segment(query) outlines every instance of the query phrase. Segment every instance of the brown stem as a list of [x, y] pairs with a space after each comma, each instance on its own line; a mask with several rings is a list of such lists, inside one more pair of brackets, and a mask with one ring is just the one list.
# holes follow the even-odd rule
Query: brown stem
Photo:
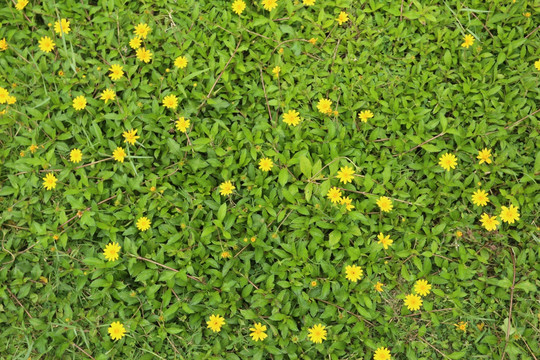
[[397, 155], [392, 155], [395, 157], [400, 156], [404, 154], [412, 151], [426, 144], [431, 141], [436, 139], [437, 138], [447, 133], [443, 132], [439, 134], [424, 142], [402, 153]]
[[335, 307], [341, 310], [346, 312], [351, 315], [356, 317], [359, 320], [364, 321], [371, 325], [371, 326], [375, 326], [370, 322], [359, 315], [349, 311], [340, 306], [319, 298], [313, 298], [316, 300], [324, 303]]
[[28, 316], [29, 318], [33, 318], [29, 312], [26, 309], [15, 295], [11, 292], [9, 288], [6, 287], [6, 288], [9, 293], [18, 304], [25, 312]]

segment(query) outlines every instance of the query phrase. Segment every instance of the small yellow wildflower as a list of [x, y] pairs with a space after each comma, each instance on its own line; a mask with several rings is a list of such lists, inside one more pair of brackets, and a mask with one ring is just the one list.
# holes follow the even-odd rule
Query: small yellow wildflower
[[54, 30], [56, 34], [62, 34], [60, 33], [68, 34], [70, 31], [70, 21], [63, 19], [62, 18], [60, 22], [56, 21], [54, 25]]
[[115, 99], [115, 92], [111, 89], [105, 89], [101, 94], [100, 99], [105, 101], [106, 104], [109, 100], [111, 100], [111, 101]]
[[349, 265], [345, 267], [346, 275], [346, 279], [356, 283], [359, 279], [361, 279], [363, 275], [363, 271], [361, 267], [356, 265]]
[[326, 339], [327, 332], [322, 324], [318, 324], [307, 330], [309, 331], [308, 332], [308, 337], [312, 342], [317, 343], [322, 343], [322, 341]]
[[468, 48], [474, 44], [475, 39], [472, 35], [468, 34], [464, 36], [464, 42], [460, 45], [463, 47]]
[[70, 153], [70, 161], [74, 163], [79, 163], [82, 159], [82, 153], [80, 149], [72, 149]]
[[188, 59], [184, 56], [180, 56], [176, 58], [174, 64], [176, 67], [182, 69], [186, 67], [188, 63]]
[[181, 132], [186, 133], [190, 125], [190, 120], [183, 117], [180, 117], [176, 122], [176, 129]]
[[73, 101], [73, 106], [75, 110], [82, 110], [86, 108], [87, 102], [85, 97], [81, 95], [81, 96], [76, 97]]
[[340, 202], [341, 198], [342, 195], [341, 190], [336, 187], [333, 187], [328, 191], [327, 196], [333, 204]]
[[227, 195], [232, 194], [232, 193], [236, 186], [232, 185], [231, 180], [223, 182], [220, 186], [220, 194], [223, 195]]
[[490, 157], [491, 157], [491, 150], [486, 148], [482, 149], [484, 150], [479, 151], [477, 158], [478, 159], [480, 160], [479, 163], [480, 164], [484, 163], [491, 164], [492, 161]]
[[218, 332], [222, 329], [221, 328], [225, 323], [225, 319], [219, 315], [214, 315], [212, 314], [207, 322], [207, 327], [213, 331], [214, 332]]
[[446, 153], [439, 158], [439, 165], [444, 169], [447, 171], [451, 171], [450, 170], [455, 168], [457, 164], [457, 159], [455, 155]]
[[232, 8], [233, 12], [239, 15], [243, 12], [246, 6], [245, 2], [241, 0], [237, 0], [232, 4]]
[[374, 114], [369, 110], [364, 111], [360, 112], [358, 116], [362, 122], [367, 122], [367, 120], [374, 117]]
[[339, 25], [341, 25], [349, 20], [348, 15], [346, 12], [341, 11], [337, 19], [335, 20], [337, 21]]
[[125, 138], [124, 142], [126, 142], [132, 145], [134, 145], [138, 138], [140, 138], [141, 137], [136, 135], [138, 130], [139, 129], [131, 129], [133, 130], [126, 131], [121, 135]]
[[456, 326], [456, 330], [466, 332], [467, 322], [464, 322], [462, 321], [456, 324], [453, 325]]
[[145, 231], [149, 229], [151, 225], [151, 221], [146, 217], [141, 217], [137, 220], [136, 225], [136, 227], [141, 231]]
[[405, 304], [407, 307], [409, 311], [415, 311], [419, 310], [421, 306], [423, 301], [422, 300], [418, 295], [410, 294], [406, 296], [405, 300]]
[[266, 326], [261, 324], [262, 323], [255, 323], [253, 328], [250, 328], [251, 333], [250, 335], [254, 341], [261, 341], [265, 339], [268, 335], [265, 332], [267, 328]]
[[125, 336], [126, 330], [123, 325], [119, 322], [113, 322], [108, 329], [108, 333], [109, 333], [112, 340], [119, 340], [123, 337]]
[[151, 28], [145, 23], [141, 23], [137, 25], [136, 25], [134, 30], [134, 34], [139, 37], [143, 39], [146, 39], [147, 35], [151, 32]]
[[119, 162], [124, 162], [124, 158], [126, 157], [126, 153], [124, 149], [119, 147], [117, 147], [113, 152], [113, 159]]
[[43, 36], [39, 41], [39, 46], [40, 50], [41, 50], [48, 53], [49, 52], [50, 52], [54, 49], [55, 45], [52, 39], [47, 36]]
[[170, 109], [176, 109], [178, 104], [178, 99], [175, 95], [171, 94], [172, 95], [165, 96], [163, 100], [163, 106]]

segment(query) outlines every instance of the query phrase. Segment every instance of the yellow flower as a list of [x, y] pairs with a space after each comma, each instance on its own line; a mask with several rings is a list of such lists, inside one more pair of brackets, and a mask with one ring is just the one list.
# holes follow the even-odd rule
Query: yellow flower
[[340, 200], [340, 204], [346, 206], [347, 211], [352, 211], [355, 207], [356, 206], [352, 205], [352, 199], [351, 199], [348, 197], [342, 197]]
[[491, 164], [492, 160], [490, 159], [491, 155], [491, 150], [484, 148], [483, 150], [479, 151], [478, 157], [476, 158], [480, 160], [479, 163], [480, 164], [484, 163]]
[[106, 104], [110, 99], [111, 101], [115, 99], [115, 92], [111, 89], [105, 89], [101, 94], [101, 95], [100, 99], [105, 101]]
[[379, 238], [378, 244], [382, 244], [383, 248], [386, 250], [390, 246], [393, 244], [393, 240], [392, 239], [391, 240], [389, 235], [386, 235], [386, 236], [382, 233], [381, 232], [378, 236], [378, 240]]
[[8, 96], [6, 101], [8, 105], [9, 104], [10, 105], [15, 103], [16, 102], [16, 98], [13, 96]]
[[333, 187], [328, 191], [327, 196], [333, 204], [340, 202], [341, 198], [342, 195], [341, 190], [336, 187]]
[[341, 25], [349, 20], [348, 15], [346, 12], [341, 11], [337, 19], [336, 20], [339, 24], [340, 25]]
[[110, 73], [109, 76], [111, 79], [111, 80], [115, 81], [121, 78], [122, 78], [123, 74], [124, 74], [123, 69], [123, 67], [117, 64], [113, 64], [109, 70], [111, 71], [111, 75]]
[[475, 39], [472, 35], [468, 34], [464, 36], [464, 42], [460, 45], [463, 47], [468, 48], [474, 44]]
[[236, 186], [232, 185], [231, 180], [223, 182], [220, 186], [220, 194], [223, 195], [228, 195], [232, 193]]
[[35, 153], [35, 152], [38, 148], [38, 146], [34, 144], [32, 144], [29, 149], [31, 152], [31, 153]]
[[530, 12], [525, 12], [527, 13], [523, 13], [523, 16], [527, 18], [528, 18], [532, 15], [531, 14]]
[[389, 197], [381, 196], [376, 202], [376, 203], [379, 207], [381, 211], [386, 212], [387, 212], [391, 211], [393, 207], [391, 199], [387, 198]]
[[81, 95], [81, 96], [76, 97], [73, 101], [73, 106], [75, 110], [81, 110], [86, 108], [87, 102], [85, 97]]
[[466, 332], [467, 322], [464, 322], [462, 321], [456, 324], [453, 325], [456, 326], [456, 330]]
[[163, 106], [170, 109], [176, 109], [176, 108], [178, 104], [178, 100], [176, 96], [174, 95], [167, 95], [169, 96], [165, 96], [163, 100]]
[[374, 289], [378, 292], [382, 292], [383, 291], [382, 286], [383, 288], [384, 284], [380, 282], [378, 282], [374, 285]]
[[2, 87], [0, 87], [0, 104], [2, 104], [7, 103], [9, 96], [9, 91], [6, 89]]
[[308, 40], [312, 45], [315, 45], [318, 39], [319, 38], [312, 38]]
[[277, 7], [277, 0], [263, 0], [262, 3], [264, 9], [270, 11]]
[[131, 129], [133, 130], [126, 131], [122, 134], [125, 139], [124, 142], [126, 142], [132, 145], [134, 145], [137, 139], [141, 137], [136, 135], [136, 134], [138, 130], [136, 129]]
[[113, 340], [119, 340], [123, 337], [125, 336], [126, 330], [123, 325], [119, 322], [113, 322], [108, 329], [108, 332]]
[[374, 354], [373, 360], [391, 360], [391, 355], [389, 349], [388, 349], [384, 347], [379, 347], [381, 348], [377, 348]]
[[113, 159], [119, 162], [123, 162], [125, 157], [126, 157], [126, 153], [123, 148], [119, 147], [117, 147], [113, 152]]
[[146, 217], [141, 217], [137, 220], [136, 225], [136, 227], [141, 231], [145, 231], [149, 229], [151, 225], [151, 221]]
[[250, 335], [254, 341], [260, 341], [264, 340], [267, 336], [268, 335], [264, 332], [267, 330], [266, 326], [261, 324], [262, 323], [255, 323], [253, 328], [248, 329], [252, 331]]
[[327, 332], [322, 324], [318, 324], [311, 327], [313, 328], [308, 329], [309, 335], [308, 333], [308, 337], [312, 342], [317, 343], [321, 343], [323, 342], [321, 341], [326, 339]]
[[141, 45], [141, 38], [137, 36], [130, 40], [129, 44], [132, 49], [139, 49]]
[[486, 230], [491, 231], [495, 230], [497, 226], [500, 222], [498, 221], [496, 216], [491, 217], [485, 213], [483, 213], [480, 220], [482, 224]]
[[65, 19], [61, 19], [61, 21], [60, 22], [56, 21], [54, 25], [54, 30], [56, 34], [60, 34], [63, 33], [68, 34], [70, 31], [70, 23], [69, 21]]
[[16, 7], [17, 11], [18, 9], [19, 11], [24, 9], [28, 3], [30, 1], [26, 0], [18, 0], [18, 1], [15, 7]]
[[207, 322], [207, 327], [213, 331], [214, 332], [218, 332], [222, 329], [221, 328], [225, 323], [225, 319], [219, 315], [214, 315], [212, 314]]
[[82, 159], [82, 153], [80, 149], [72, 149], [70, 153], [70, 161], [74, 163], [79, 163]]
[[320, 99], [318, 103], [317, 107], [319, 111], [320, 112], [324, 114], [328, 114], [332, 113], [331, 104], [332, 106], [332, 101], [328, 99]]
[[297, 126], [301, 120], [297, 111], [293, 110], [289, 110], [288, 112], [283, 114], [283, 121], [290, 126]]
[[52, 39], [47, 36], [43, 36], [39, 41], [39, 46], [40, 50], [41, 50], [48, 53], [49, 52], [50, 52], [54, 49], [55, 45]]
[[46, 174], [46, 175], [43, 179], [43, 186], [48, 190], [54, 189], [56, 186], [57, 178], [50, 172]]
[[408, 310], [413, 311], [419, 310], [422, 304], [422, 299], [418, 295], [410, 294], [406, 296], [405, 301], [405, 305], [407, 306]]
[[148, 63], [150, 62], [152, 58], [152, 54], [151, 51], [144, 48], [138, 48], [136, 52], [137, 59], [146, 63]]
[[370, 110], [366, 110], [359, 113], [359, 117], [362, 122], [367, 122], [367, 120], [374, 117], [374, 115]]
[[177, 57], [174, 63], [174, 65], [178, 68], [182, 69], [186, 67], [188, 63], [188, 59], [184, 56], [181, 56]]
[[340, 171], [338, 171], [337, 177], [340, 181], [341, 182], [346, 184], [353, 181], [354, 175], [354, 171], [352, 167], [346, 166], [345, 167], [341, 167]]
[[119, 252], [121, 248], [118, 243], [114, 242], [113, 243], [109, 243], [105, 248], [103, 253], [107, 261], [114, 261], [118, 259], [119, 257]]
[[175, 122], [176, 126], [176, 129], [181, 132], [186, 133], [190, 125], [190, 120], [183, 117], [181, 117]]
[[228, 251], [224, 251], [221, 253], [221, 257], [224, 258], [230, 258], [231, 256], [231, 255]]
[[510, 207], [502, 206], [501, 209], [500, 217], [503, 222], [508, 222], [506, 223], [512, 224], [517, 220], [519, 220], [520, 216], [518, 212], [518, 208], [513, 206], [514, 205], [510, 205]]
[[237, 0], [232, 4], [232, 8], [233, 12], [239, 15], [243, 12], [246, 6], [246, 4], [241, 0]]
[[7, 42], [5, 38], [4, 38], [0, 40], [0, 50], [3, 51], [7, 50], [8, 46]]
[[456, 237], [460, 238], [461, 236], [462, 238], [463, 234], [462, 232], [458, 230], [456, 233]]
[[426, 280], [422, 279], [417, 281], [416, 282], [414, 286], [414, 292], [419, 295], [421, 296], [425, 296], [429, 294], [431, 289], [431, 284], [429, 284]]
[[21, 157], [24, 157], [25, 156], [25, 152], [23, 151], [21, 151], [20, 154]]
[[444, 169], [448, 171], [455, 168], [457, 164], [457, 157], [452, 154], [444, 153], [439, 159], [439, 165]]
[[[540, 60], [537, 60], [534, 64], [535, 68], [539, 71], [540, 71]], [[6, 47], [7, 49], [7, 44]], [[4, 40], [5, 42], [5, 39]]]
[[143, 39], [146, 39], [147, 35], [150, 33], [151, 29], [146, 23], [141, 23], [137, 25], [136, 25], [134, 30], [134, 34]]
[[485, 191], [480, 189], [473, 193], [472, 198], [472, 202], [477, 206], [484, 206], [489, 202], [488, 193]]
[[272, 73], [273, 73], [275, 77], [279, 77], [279, 76], [281, 69], [279, 66], [275, 66], [272, 71]]
[[272, 159], [268, 158], [262, 158], [259, 163], [259, 167], [261, 170], [266, 172], [271, 170], [273, 166], [273, 162]]
[[346, 279], [356, 283], [358, 280], [362, 278], [363, 274], [363, 272], [362, 268], [356, 265], [347, 265], [345, 269], [346, 275]]
[[316, 0], [303, 0], [303, 5], [308, 6], [310, 6], [314, 5]]
[[312, 288], [313, 287], [317, 286], [317, 281], [312, 281], [311, 284]]
[[481, 331], [482, 331], [485, 325], [484, 323], [479, 323], [478, 325], [477, 323], [477, 328]]

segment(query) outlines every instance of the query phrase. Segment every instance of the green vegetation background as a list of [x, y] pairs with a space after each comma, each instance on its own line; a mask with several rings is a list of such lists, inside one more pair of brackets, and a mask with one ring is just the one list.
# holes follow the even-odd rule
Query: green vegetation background
[[[540, 156], [538, 148], [538, 116], [540, 72], [533, 65], [540, 57], [540, 6], [533, 1], [381, 1], [319, 0], [311, 7], [285, 0], [270, 13], [251, 0], [241, 17], [231, 12], [231, 1], [33, 1], [20, 13], [9, 0], [0, 7], [0, 35], [10, 46], [0, 54], [0, 84], [18, 99], [0, 118], [0, 234], [0, 359], [111, 359], [371, 359], [375, 348], [386, 345], [395, 359], [536, 359], [539, 353], [539, 242], [538, 219]], [[356, 209], [350, 212], [332, 205], [325, 197], [340, 166], [353, 164], [358, 175], [347, 187]], [[84, 164], [107, 158], [117, 146], [123, 146], [122, 132], [134, 128], [141, 137], [124, 164], [108, 160], [75, 170], [68, 158], [70, 149], [81, 148]], [[520, 221], [486, 233], [478, 219], [484, 211], [494, 216], [511, 203], [519, 207]], [[154, 54], [151, 64], [138, 61], [128, 43], [140, 21], [153, 28], [145, 44]], [[403, 299], [420, 277], [434, 285], [420, 312], [412, 315], [403, 305]], [[48, 24], [61, 18], [71, 20], [71, 30], [49, 55], [38, 49], [38, 38], [54, 34]], [[318, 346], [306, 339], [307, 328], [319, 323], [327, 325], [328, 339]], [[43, 169], [60, 169], [58, 186], [49, 192], [42, 187]], [[331, 98], [340, 115], [328, 117], [316, 112], [316, 102], [323, 97]], [[124, 339], [113, 343], [106, 331], [112, 321], [121, 321], [128, 331]], [[448, 173], [437, 165], [439, 156], [447, 151], [458, 156], [458, 167]], [[343, 268], [352, 263], [364, 268], [364, 278], [356, 284], [346, 281]], [[248, 335], [254, 321], [268, 325], [268, 338], [255, 344]], [[489, 191], [491, 202], [484, 208], [475, 207], [469, 197], [478, 187]], [[119, 261], [105, 262], [102, 252], [111, 240], [122, 246]], [[299, 127], [287, 127], [280, 114], [293, 108], [304, 118]], [[122, 64], [128, 76], [113, 84], [107, 76], [110, 63]], [[227, 324], [215, 335], [205, 325], [212, 313], [223, 315]], [[380, 214], [374, 200], [383, 195], [395, 199], [392, 212]], [[179, 115], [190, 119], [193, 125], [189, 138], [173, 128]], [[181, 102], [174, 113], [160, 105], [165, 95], [177, 94]], [[485, 147], [493, 150], [494, 163], [479, 165], [475, 155]], [[231, 198], [219, 195], [217, 186], [228, 179], [237, 187]], [[97, 94], [113, 86], [119, 100], [104, 105]], [[390, 234], [395, 243], [386, 252], [376, 242], [378, 232]], [[142, 215], [152, 219], [151, 229], [143, 233], [135, 228], [135, 220]], [[87, 96], [87, 110], [77, 113], [70, 104], [77, 95]], [[261, 172], [257, 165], [261, 157], [271, 157], [276, 165], [270, 173]], [[186, 70], [174, 69], [173, 60], [183, 54], [190, 60]], [[464, 34], [473, 33], [477, 41], [468, 50], [461, 47]], [[363, 124], [357, 117], [361, 110], [371, 110], [376, 116]], [[350, 21], [338, 27], [335, 20], [340, 11], [347, 11]], [[386, 285], [380, 295], [372, 287], [378, 280]], [[458, 331], [454, 324], [467, 321], [467, 332]], [[273, 66], [281, 66], [279, 81], [272, 74]], [[257, 237], [244, 250], [244, 238]], [[32, 143], [40, 146], [33, 155], [28, 149]], [[222, 259], [221, 252], [229, 251], [234, 257]]]

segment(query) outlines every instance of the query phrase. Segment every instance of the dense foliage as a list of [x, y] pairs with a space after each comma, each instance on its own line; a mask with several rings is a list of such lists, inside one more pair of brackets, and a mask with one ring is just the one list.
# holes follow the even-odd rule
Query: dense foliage
[[[540, 6], [536, 1], [514, 0], [473, 1], [305, 0], [274, 0], [38, 1], [5, 1], [0, 8], [0, 359], [386, 359], [386, 348], [394, 359], [536, 359], [540, 353], [539, 259], [539, 152]], [[422, 300], [417, 311], [410, 301]]]

